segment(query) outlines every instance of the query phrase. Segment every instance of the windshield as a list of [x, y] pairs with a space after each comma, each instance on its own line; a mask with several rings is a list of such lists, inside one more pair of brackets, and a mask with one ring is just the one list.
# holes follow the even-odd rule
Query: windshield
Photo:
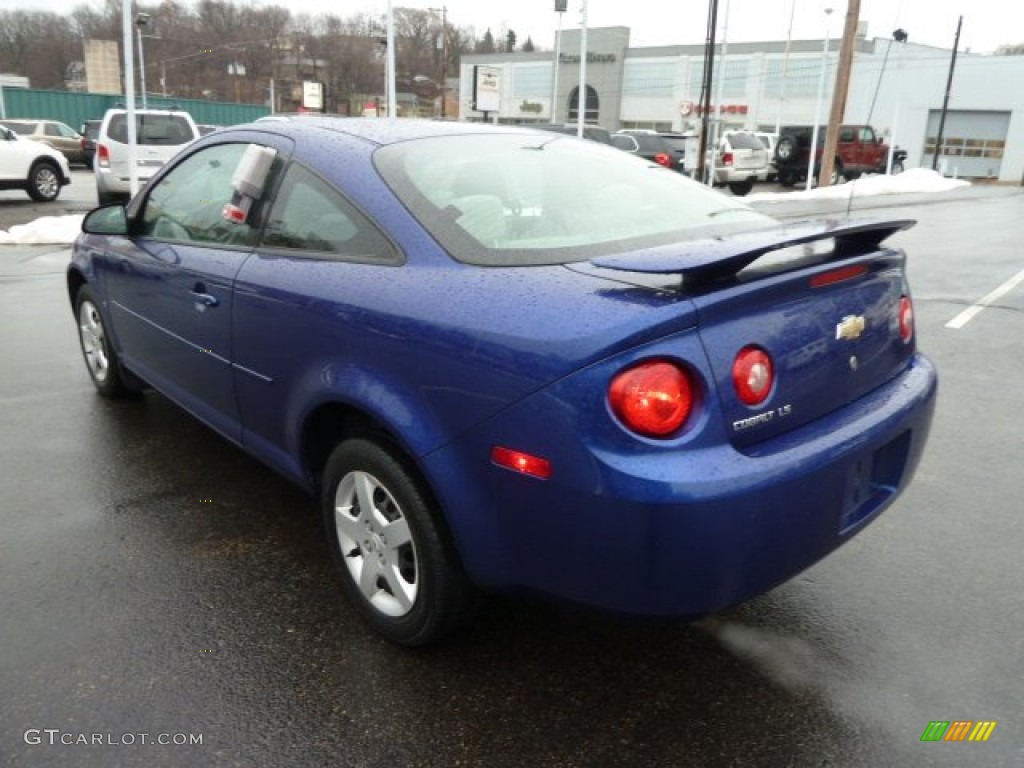
[[[382, 176], [419, 221], [455, 259], [468, 263], [492, 266], [558, 264], [772, 225], [773, 220], [680, 174], [608, 146], [549, 135], [520, 133], [434, 137], [394, 144], [378, 150], [374, 159]], [[733, 215], [720, 215], [725, 208]]]
[[20, 135], [31, 135], [34, 131], [34, 125], [28, 123], [8, 122], [4, 122], [3, 125], [13, 132]]

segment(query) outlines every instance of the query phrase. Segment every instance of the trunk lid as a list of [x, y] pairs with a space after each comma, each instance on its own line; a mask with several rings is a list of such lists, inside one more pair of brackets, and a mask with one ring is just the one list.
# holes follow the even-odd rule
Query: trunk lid
[[[680, 273], [684, 290], [697, 309], [699, 331], [711, 368], [726, 430], [735, 446], [743, 448], [791, 430], [846, 405], [895, 377], [905, 368], [914, 351], [914, 341], [904, 342], [900, 328], [901, 298], [909, 294], [904, 273], [905, 255], [899, 250], [879, 247], [882, 239], [914, 222], [872, 222], [810, 223], [710, 240], [682, 252], [644, 259], [624, 257], [595, 260], [599, 266], [638, 271], [657, 274]], [[744, 405], [737, 393], [732, 372], [737, 353], [752, 345], [770, 354], [774, 369], [774, 385], [766, 400], [755, 406]], [[780, 254], [780, 258], [760, 259], [778, 249], [813, 243], [814, 251]]]

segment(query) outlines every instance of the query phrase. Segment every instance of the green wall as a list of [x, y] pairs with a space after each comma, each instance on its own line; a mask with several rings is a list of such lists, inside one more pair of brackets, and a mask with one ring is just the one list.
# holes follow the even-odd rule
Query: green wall
[[[4, 116], [8, 118], [29, 118], [58, 120], [77, 130], [85, 120], [100, 119], [106, 110], [124, 101], [123, 96], [118, 94], [94, 94], [5, 87], [3, 91]], [[256, 105], [228, 103], [191, 99], [177, 99], [147, 96], [148, 108], [175, 108], [188, 111], [196, 123], [223, 126], [249, 122], [270, 113], [269, 107]], [[141, 100], [136, 99], [136, 107], [141, 107]]]

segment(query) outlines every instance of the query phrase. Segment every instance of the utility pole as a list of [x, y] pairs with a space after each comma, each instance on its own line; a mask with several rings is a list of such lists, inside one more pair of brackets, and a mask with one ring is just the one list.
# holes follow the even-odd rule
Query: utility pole
[[933, 160], [932, 169], [937, 170], [939, 157], [942, 153], [944, 138], [944, 130], [956, 62], [963, 17], [961, 15], [959, 18], [951, 60], [944, 100], [941, 114], [936, 146]]
[[837, 149], [839, 128], [844, 116], [859, 20], [860, 0], [848, 0], [848, 7], [840, 50], [836, 81], [831, 110], [820, 167], [819, 186], [830, 186], [834, 167], [834, 160]]
[[718, 0], [709, 0], [709, 8], [705, 48], [704, 67], [700, 100], [701, 110], [701, 125], [695, 178], [703, 184], [705, 180], [706, 166], [705, 158], [708, 146], [708, 137], [711, 102], [711, 90], [713, 78], [715, 51], [715, 42], [717, 19]]

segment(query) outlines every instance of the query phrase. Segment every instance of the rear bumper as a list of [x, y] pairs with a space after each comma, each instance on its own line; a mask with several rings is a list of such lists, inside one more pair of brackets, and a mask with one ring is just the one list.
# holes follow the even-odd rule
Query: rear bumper
[[[894, 501], [911, 478], [921, 457], [931, 423], [937, 388], [936, 370], [920, 355], [900, 377], [842, 410], [742, 453], [727, 444], [686, 451], [611, 453], [593, 451], [560, 477], [561, 458], [553, 461], [555, 475], [543, 482], [491, 466], [466, 471], [459, 465], [502, 441], [502, 433], [545, 408], [530, 398], [531, 416], [516, 408], [472, 440], [429, 457], [428, 472], [434, 479], [468, 571], [481, 585], [502, 589], [522, 589], [621, 613], [686, 617], [703, 616], [762, 593], [802, 571], [850, 539]], [[474, 486], [463, 479], [482, 475], [486, 483]], [[560, 416], [552, 412], [546, 422], [557, 430]], [[454, 483], [436, 482], [439, 477], [458, 478]]]
[[[95, 174], [98, 191], [110, 194], [116, 194], [129, 195], [131, 187], [129, 177], [123, 172], [112, 171], [108, 168], [96, 168]], [[145, 169], [150, 172], [142, 171], [138, 177], [139, 187], [145, 186], [155, 173], [151, 170]]]
[[716, 167], [715, 172], [715, 181], [719, 184], [741, 183], [750, 180], [756, 180], [760, 175], [764, 175], [768, 172], [766, 167], [751, 169], [741, 169]]

